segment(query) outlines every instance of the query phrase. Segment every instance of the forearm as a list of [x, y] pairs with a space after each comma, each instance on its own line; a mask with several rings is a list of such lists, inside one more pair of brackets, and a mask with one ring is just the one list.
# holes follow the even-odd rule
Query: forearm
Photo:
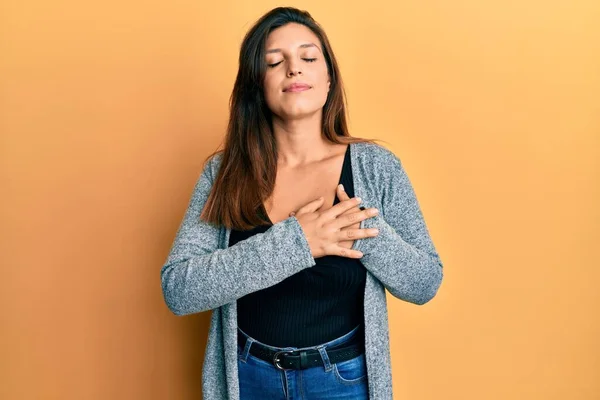
[[394, 297], [416, 304], [424, 304], [434, 297], [441, 283], [443, 275], [443, 267], [440, 259], [433, 246], [423, 223], [418, 236], [412, 236], [411, 241], [415, 244], [410, 244], [401, 237], [380, 215], [363, 221], [363, 228], [379, 228], [379, 234], [375, 237], [361, 239], [356, 248], [364, 253], [361, 262], [388, 290]]
[[257, 234], [226, 249], [219, 249], [209, 252], [197, 245], [193, 238], [182, 238], [176, 241], [166, 262], [161, 271], [161, 279], [164, 298], [170, 310], [177, 315], [185, 315], [204, 311], [224, 305], [250, 293], [269, 287], [302, 270], [316, 264], [311, 254], [309, 245], [296, 218], [291, 217], [274, 225], [264, 233]]

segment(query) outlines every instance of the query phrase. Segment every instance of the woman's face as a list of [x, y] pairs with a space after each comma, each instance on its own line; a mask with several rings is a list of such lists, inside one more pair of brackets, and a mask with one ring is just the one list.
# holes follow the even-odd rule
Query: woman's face
[[270, 110], [281, 119], [299, 119], [321, 111], [327, 99], [330, 83], [327, 67], [319, 39], [310, 29], [303, 25], [295, 23], [289, 23], [271, 32], [267, 38], [265, 55], [267, 68], [264, 84], [264, 91], [267, 104]]

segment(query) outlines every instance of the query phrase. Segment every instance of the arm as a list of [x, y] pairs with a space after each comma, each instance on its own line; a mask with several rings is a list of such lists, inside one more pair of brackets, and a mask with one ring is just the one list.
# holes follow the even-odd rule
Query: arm
[[295, 217], [291, 217], [274, 225], [264, 233], [257, 234], [226, 249], [219, 249], [220, 228], [199, 220], [199, 216], [205, 204], [212, 185], [210, 170], [211, 160], [204, 169], [195, 186], [193, 194], [167, 259], [161, 270], [161, 280], [164, 299], [170, 310], [177, 315], [185, 315], [213, 309], [233, 301], [250, 293], [269, 287], [302, 270], [316, 264], [307, 241], [300, 225]]
[[377, 216], [364, 220], [362, 228], [379, 228], [378, 236], [358, 240], [355, 244], [356, 249], [364, 253], [361, 262], [375, 277], [379, 279], [392, 295], [402, 300], [421, 305], [426, 303], [434, 297], [441, 283], [443, 275], [443, 266], [430, 237], [411, 183], [399, 159], [391, 152], [389, 168], [385, 168], [385, 184], [382, 191], [382, 208]]

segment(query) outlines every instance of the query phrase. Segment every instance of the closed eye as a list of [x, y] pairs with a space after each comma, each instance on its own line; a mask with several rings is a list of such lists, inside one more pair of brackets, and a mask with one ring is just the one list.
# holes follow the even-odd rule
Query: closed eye
[[[311, 63], [316, 61], [318, 59], [316, 58], [301, 58], [307, 62], [311, 62]], [[280, 64], [283, 60], [276, 63], [270, 64], [266, 64], [269, 66], [267, 67], [273, 68]]]

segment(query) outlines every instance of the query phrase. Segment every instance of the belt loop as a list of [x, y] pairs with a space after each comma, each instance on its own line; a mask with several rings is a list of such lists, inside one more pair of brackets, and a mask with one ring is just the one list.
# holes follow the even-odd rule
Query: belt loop
[[332, 366], [330, 362], [329, 358], [324, 345], [321, 345], [316, 348], [319, 352], [323, 361], [325, 372], [328, 372], [332, 370]]
[[300, 369], [304, 369], [307, 365], [308, 367], [308, 362], [307, 351], [301, 351], [300, 354]]
[[250, 349], [251, 346], [254, 341], [251, 337], [247, 336], [246, 337], [246, 342], [243, 350], [241, 355], [240, 356], [240, 360], [245, 363], [247, 360], [247, 359]]

